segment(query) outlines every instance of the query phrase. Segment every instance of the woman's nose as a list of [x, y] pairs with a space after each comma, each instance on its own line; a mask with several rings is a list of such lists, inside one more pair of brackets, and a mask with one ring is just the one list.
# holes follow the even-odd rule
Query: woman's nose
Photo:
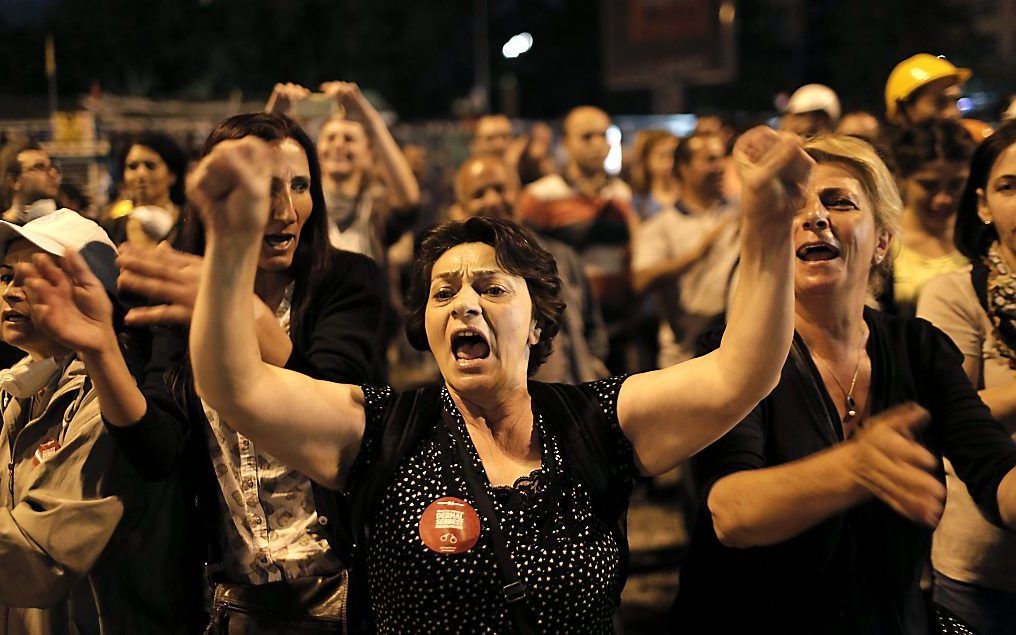
[[828, 212], [818, 200], [808, 202], [806, 210], [803, 216], [803, 226], [804, 230], [819, 231], [827, 229], [830, 225], [828, 216]]
[[6, 283], [0, 288], [0, 295], [7, 304], [10, 305], [15, 302], [26, 300], [20, 281], [16, 279]]
[[272, 213], [272, 219], [282, 221], [288, 224], [296, 221], [297, 217], [290, 190], [285, 189], [273, 196]]
[[458, 293], [452, 306], [452, 312], [455, 317], [462, 318], [468, 315], [480, 315], [480, 309], [478, 300], [479, 298], [478, 294], [469, 287], [463, 289]]
[[804, 228], [811, 230], [823, 230], [829, 228], [829, 222], [827, 218], [822, 216], [815, 216], [811, 217], [806, 217], [804, 223]]

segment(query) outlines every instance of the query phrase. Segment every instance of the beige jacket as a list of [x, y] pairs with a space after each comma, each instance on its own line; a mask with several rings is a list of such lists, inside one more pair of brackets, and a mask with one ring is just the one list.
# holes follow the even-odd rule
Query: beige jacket
[[182, 631], [182, 605], [180, 588], [182, 498], [173, 482], [155, 484], [142, 481], [127, 463], [103, 425], [96, 395], [86, 380], [83, 364], [74, 359], [36, 398], [19, 400], [2, 393], [3, 423], [0, 432], [0, 581], [0, 634], [99, 633], [157, 633]]

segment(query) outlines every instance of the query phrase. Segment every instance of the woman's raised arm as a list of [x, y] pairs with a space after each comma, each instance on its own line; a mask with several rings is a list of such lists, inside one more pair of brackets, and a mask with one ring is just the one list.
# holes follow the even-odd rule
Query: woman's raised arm
[[261, 359], [250, 302], [264, 229], [271, 212], [270, 186], [277, 170], [273, 147], [257, 138], [248, 137], [219, 143], [198, 165], [188, 182], [188, 195], [202, 216], [207, 235], [207, 245], [190, 334], [190, 351], [197, 392], [236, 430], [251, 438], [264, 450], [323, 485], [337, 487], [342, 483], [342, 466], [348, 466], [358, 450], [365, 425], [363, 393], [358, 387], [316, 380], [291, 371], [269, 365]]
[[624, 434], [632, 442], [639, 467], [646, 474], [659, 474], [675, 466], [728, 431], [776, 386], [792, 340], [794, 307], [792, 229], [793, 219], [801, 205], [813, 163], [796, 136], [757, 126], [739, 138], [734, 151], [743, 185], [740, 269], [739, 281], [728, 314], [728, 323], [720, 348], [711, 354], [664, 369], [632, 376], [623, 384], [619, 397], [618, 414]]

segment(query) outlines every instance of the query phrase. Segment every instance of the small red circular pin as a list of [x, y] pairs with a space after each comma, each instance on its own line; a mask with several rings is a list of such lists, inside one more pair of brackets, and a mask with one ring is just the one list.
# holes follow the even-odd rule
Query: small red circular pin
[[431, 503], [422, 514], [419, 525], [419, 534], [424, 544], [432, 551], [442, 554], [454, 554], [466, 552], [476, 544], [480, 531], [480, 524], [478, 516], [474, 508], [464, 500], [454, 497], [442, 497]]

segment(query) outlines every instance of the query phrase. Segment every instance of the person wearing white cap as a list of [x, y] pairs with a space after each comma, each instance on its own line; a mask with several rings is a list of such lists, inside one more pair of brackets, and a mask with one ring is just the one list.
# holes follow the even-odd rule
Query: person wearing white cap
[[[182, 522], [182, 498], [172, 483], [150, 483], [140, 479], [105, 428], [95, 390], [87, 371], [88, 355], [78, 355], [55, 336], [63, 317], [58, 306], [35, 302], [34, 287], [47, 282], [43, 274], [56, 270], [52, 258], [58, 258], [76, 287], [105, 289], [104, 299], [116, 289], [115, 247], [100, 226], [70, 210], [62, 209], [21, 226], [0, 221], [0, 320], [3, 339], [29, 353], [27, 358], [0, 374], [2, 425], [0, 432], [0, 463], [9, 467], [0, 477], [0, 568], [8, 576], [0, 586], [0, 605], [5, 633], [38, 635], [52, 633], [156, 633], [181, 631], [182, 593], [177, 583], [182, 541], [172, 527]], [[114, 303], [107, 298], [101, 309], [112, 317]]]
[[797, 89], [790, 98], [786, 106], [780, 125], [781, 130], [792, 132], [806, 138], [820, 134], [832, 132], [841, 115], [841, 108], [839, 98], [831, 88], [822, 84], [807, 84]]

